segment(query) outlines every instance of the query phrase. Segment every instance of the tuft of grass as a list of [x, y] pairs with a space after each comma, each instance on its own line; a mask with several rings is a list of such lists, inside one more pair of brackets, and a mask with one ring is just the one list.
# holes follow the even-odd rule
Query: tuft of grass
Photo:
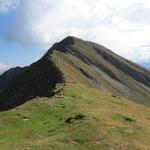
[[123, 115], [116, 114], [115, 116], [116, 118], [117, 119], [121, 121], [126, 121], [124, 122], [132, 123], [136, 122], [136, 120], [130, 117]]

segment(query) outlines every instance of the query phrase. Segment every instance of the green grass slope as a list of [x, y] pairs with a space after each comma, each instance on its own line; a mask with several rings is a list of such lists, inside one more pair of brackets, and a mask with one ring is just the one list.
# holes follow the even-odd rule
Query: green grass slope
[[0, 113], [0, 150], [33, 150], [101, 150], [150, 150], [150, 110], [148, 106], [141, 105], [124, 99], [119, 98], [114, 95], [103, 93], [98, 90], [89, 87], [82, 84], [66, 84], [64, 87], [64, 96], [56, 96], [52, 98], [38, 98], [28, 102], [20, 106], [15, 109], [3, 112]]

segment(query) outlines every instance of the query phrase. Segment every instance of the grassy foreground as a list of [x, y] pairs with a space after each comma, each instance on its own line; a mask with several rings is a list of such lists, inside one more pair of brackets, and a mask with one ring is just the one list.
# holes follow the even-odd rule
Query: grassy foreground
[[28, 150], [32, 149], [39, 150], [150, 150], [150, 110], [148, 106], [133, 103], [133, 102], [125, 100], [110, 94], [105, 94], [95, 89], [79, 84], [67, 84], [64, 89], [64, 93], [65, 93], [63, 98], [38, 98], [28, 102], [25, 104], [15, 109], [5, 112], [0, 112], [0, 150]]

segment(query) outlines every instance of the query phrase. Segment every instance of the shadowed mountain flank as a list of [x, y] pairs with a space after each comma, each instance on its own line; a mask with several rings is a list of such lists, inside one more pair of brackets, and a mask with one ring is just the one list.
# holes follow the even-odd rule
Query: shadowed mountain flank
[[6, 90], [0, 94], [0, 109], [3, 110], [10, 109], [20, 105], [26, 102], [27, 101], [39, 96], [39, 97], [43, 97], [44, 96], [49, 97], [53, 95], [54, 94], [53, 91], [55, 89], [55, 85], [58, 83], [62, 83], [63, 81], [63, 77], [60, 71], [59, 70], [52, 61], [45, 57], [28, 67], [28, 69], [23, 73], [9, 86], [8, 86]]
[[16, 68], [12, 68], [7, 71], [1, 75], [0, 76], [0, 92], [2, 92], [4, 90], [16, 80], [18, 76], [26, 70], [27, 70], [28, 67], [20, 68], [22, 67], [14, 67]]
[[4, 91], [0, 95], [0, 108], [3, 109], [13, 108], [29, 100], [38, 96], [44, 96], [48, 97], [54, 95], [54, 91], [56, 84], [65, 82], [78, 83], [86, 84], [88, 86], [102, 90], [102, 91], [111, 93], [116, 96], [123, 97], [136, 102], [149, 105], [150, 103], [150, 72], [138, 65], [128, 60], [123, 58], [104, 47], [95, 43], [87, 41], [74, 37], [69, 36], [60, 42], [54, 44], [48, 51], [40, 60], [28, 67], [29, 68], [19, 75], [17, 77], [9, 86], [7, 85]]

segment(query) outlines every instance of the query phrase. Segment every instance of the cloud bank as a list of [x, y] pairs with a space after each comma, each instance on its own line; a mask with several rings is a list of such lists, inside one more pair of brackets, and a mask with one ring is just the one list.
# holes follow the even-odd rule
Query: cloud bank
[[[77, 0], [73, 1], [67, 0], [20, 0], [20, 3], [16, 5], [16, 17], [15, 24], [9, 32], [7, 38], [12, 41], [22, 44], [28, 45], [33, 44], [41, 44], [46, 45], [58, 41], [66, 36], [71, 35], [90, 40], [97, 42], [111, 49], [121, 55], [128, 58], [138, 62], [146, 62], [150, 61], [150, 1], [148, 0], [83, 0]], [[6, 8], [9, 8], [8, 4]]]
[[10, 68], [11, 67], [0, 62], [0, 74], [4, 71]]
[[20, 0], [0, 0], [0, 13], [9, 12], [11, 10], [12, 10], [16, 9], [17, 5], [18, 5]]

